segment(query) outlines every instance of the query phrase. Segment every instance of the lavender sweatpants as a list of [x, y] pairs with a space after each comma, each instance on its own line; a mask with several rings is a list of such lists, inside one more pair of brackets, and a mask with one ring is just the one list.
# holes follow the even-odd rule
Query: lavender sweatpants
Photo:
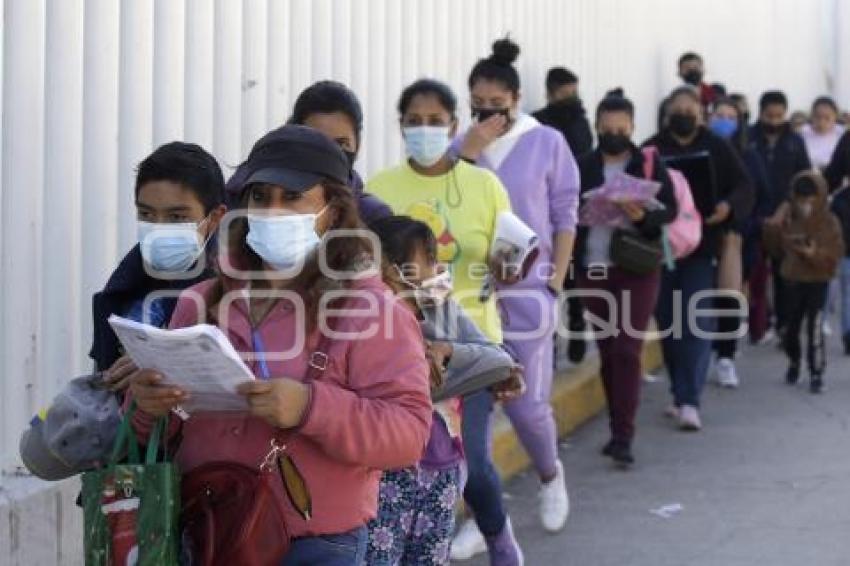
[[550, 478], [556, 474], [557, 444], [557, 434], [555, 421], [550, 401], [553, 376], [553, 336], [557, 325], [556, 308], [556, 299], [546, 288], [533, 288], [501, 294], [499, 299], [501, 310], [504, 335], [504, 344], [523, 368], [527, 389], [523, 396], [505, 404], [504, 409], [539, 475], [544, 478]]

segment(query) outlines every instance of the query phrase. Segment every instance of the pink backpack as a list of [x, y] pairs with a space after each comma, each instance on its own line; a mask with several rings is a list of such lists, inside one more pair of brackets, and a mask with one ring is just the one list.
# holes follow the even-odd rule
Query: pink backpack
[[[680, 171], [668, 168], [668, 173], [673, 185], [678, 208], [677, 217], [669, 224], [664, 226], [662, 239], [665, 253], [665, 262], [671, 271], [674, 267], [674, 259], [681, 259], [693, 253], [699, 245], [702, 237], [702, 218], [695, 205], [688, 181]], [[651, 145], [643, 149], [644, 159], [644, 174], [647, 179], [653, 179], [654, 158], [657, 154], [657, 149]]]

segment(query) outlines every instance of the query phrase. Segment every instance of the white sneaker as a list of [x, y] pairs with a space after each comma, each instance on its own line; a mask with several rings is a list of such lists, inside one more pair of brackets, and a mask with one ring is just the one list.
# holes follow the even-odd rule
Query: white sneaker
[[679, 428], [684, 431], [691, 431], [695, 432], [701, 430], [702, 426], [698, 408], [688, 405], [684, 405], [680, 408], [679, 421]]
[[716, 368], [716, 374], [718, 382], [722, 387], [731, 388], [737, 388], [740, 384], [735, 365], [732, 359], [728, 358], [721, 358], [717, 361]]
[[822, 331], [823, 335], [827, 337], [831, 337], [833, 334], [833, 330], [831, 325], [829, 321], [827, 320], [823, 320], [822, 325]]
[[553, 480], [541, 486], [539, 495], [540, 499], [540, 519], [545, 530], [549, 532], [558, 532], [563, 528], [569, 514], [570, 505], [569, 500], [562, 463], [556, 459], [556, 475]]
[[470, 559], [476, 555], [486, 552], [487, 548], [486, 542], [476, 523], [473, 519], [467, 519], [460, 528], [451, 543], [450, 552], [450, 558], [453, 560], [466, 560]]
[[781, 343], [781, 339], [773, 328], [769, 328], [765, 333], [761, 339], [757, 343], [757, 345], [769, 345], [777, 342]]

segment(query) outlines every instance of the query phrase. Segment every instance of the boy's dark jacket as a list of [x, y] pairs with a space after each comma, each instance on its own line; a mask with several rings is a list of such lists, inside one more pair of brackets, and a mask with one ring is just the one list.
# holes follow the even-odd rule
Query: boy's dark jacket
[[[176, 291], [182, 290], [213, 276], [213, 271], [208, 268], [200, 276], [191, 279], [166, 281], [153, 278], [145, 270], [138, 243], [129, 251], [109, 278], [103, 290], [93, 295], [92, 302], [93, 326], [93, 342], [89, 355], [94, 360], [97, 371], [106, 371], [121, 355], [120, 343], [107, 320], [112, 313], [123, 316], [133, 303], [144, 299], [150, 292], [168, 289]], [[176, 297], [160, 301], [168, 320], [176, 304]], [[211, 252], [208, 257], [213, 257]]]
[[[817, 187], [816, 200], [811, 215], [803, 218], [797, 206], [796, 198], [792, 194], [790, 211], [785, 221], [779, 225], [764, 224], [763, 235], [765, 245], [771, 253], [782, 257], [780, 272], [783, 278], [791, 281], [804, 282], [826, 282], [834, 278], [840, 258], [844, 255], [844, 244], [840, 222], [830, 210], [827, 197], [828, 191], [827, 183], [823, 176], [814, 171], [807, 171], [799, 174], [795, 179], [806, 176], [811, 177]], [[795, 250], [805, 240], [814, 243], [814, 256], [807, 257]], [[795, 180], [790, 185], [794, 186]]]

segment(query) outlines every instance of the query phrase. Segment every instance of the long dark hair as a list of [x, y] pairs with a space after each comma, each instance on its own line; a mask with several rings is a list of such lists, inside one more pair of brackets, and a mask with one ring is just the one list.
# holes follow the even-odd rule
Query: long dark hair
[[[332, 278], [322, 271], [318, 258], [323, 255], [329, 268], [336, 271], [354, 271], [367, 268], [376, 257], [376, 253], [362, 223], [351, 191], [347, 186], [325, 178], [321, 183], [327, 205], [326, 214], [333, 214], [333, 221], [327, 232], [335, 230], [364, 230], [363, 235], [347, 235], [343, 237], [323, 238], [317, 251], [306, 259], [302, 270], [288, 282], [285, 289], [299, 295], [304, 302], [308, 330], [315, 328], [318, 321], [318, 307], [325, 291], [342, 289], [345, 283]], [[245, 243], [249, 228], [246, 216], [240, 216], [230, 223], [226, 240], [221, 245], [231, 264], [242, 270], [263, 271], [263, 260]], [[232, 279], [219, 268], [217, 280], [207, 299], [209, 317], [214, 321], [218, 321], [217, 311], [223, 295]], [[246, 208], [251, 191], [248, 185], [242, 191], [239, 201], [242, 209]], [[261, 288], [267, 285], [267, 279], [252, 280], [252, 288]]]

